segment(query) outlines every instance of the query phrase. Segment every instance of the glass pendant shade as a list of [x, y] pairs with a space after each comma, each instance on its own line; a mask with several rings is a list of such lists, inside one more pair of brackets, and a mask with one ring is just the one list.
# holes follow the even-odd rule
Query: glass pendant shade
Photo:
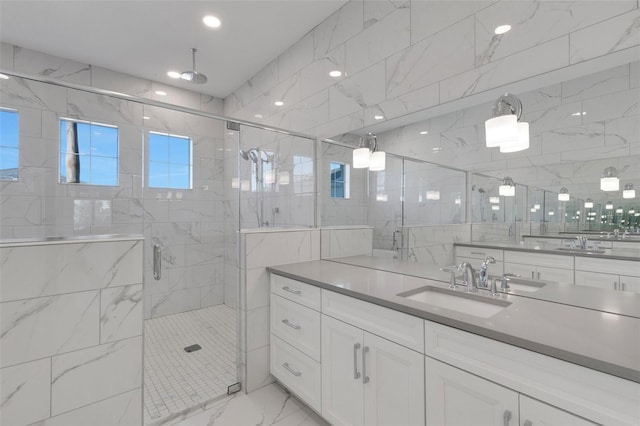
[[586, 208], [593, 208], [594, 204], [592, 199], [589, 198], [585, 201], [584, 206]]
[[601, 190], [606, 191], [619, 191], [619, 179], [617, 176], [617, 171], [614, 167], [609, 167], [604, 170], [603, 175], [600, 181]]
[[619, 214], [623, 213], [623, 209], [621, 208], [617, 208], [616, 211], [617, 214]]
[[500, 202], [500, 198], [495, 196], [491, 196], [490, 198], [489, 196], [489, 202], [492, 204], [499, 204]]
[[513, 114], [508, 114], [499, 116], [486, 120], [485, 124], [486, 140], [486, 147], [498, 147], [505, 143], [512, 143], [518, 139], [518, 127], [517, 116]]
[[509, 153], [516, 152], [528, 149], [530, 145], [529, 132], [529, 123], [525, 122], [520, 122], [516, 124], [518, 129], [518, 134], [517, 138], [513, 141], [504, 142], [504, 143], [500, 145], [500, 153]]
[[623, 198], [626, 199], [630, 199], [635, 198], [636, 194], [635, 193], [635, 189], [633, 188], [633, 184], [626, 184], [623, 191]]
[[492, 210], [497, 211], [501, 210], [500, 209], [500, 206], [498, 205], [493, 205], [491, 206]]
[[440, 200], [440, 192], [438, 191], [427, 191], [426, 194], [426, 199], [429, 200]]
[[231, 185], [233, 189], [237, 189], [240, 188], [240, 179], [238, 178], [232, 178]]
[[290, 182], [290, 177], [289, 172], [286, 171], [278, 173], [278, 181], [279, 185], [288, 185]]
[[612, 210], [613, 208], [613, 204], [609, 201], [608, 201], [605, 206], [605, 209], [608, 210]]
[[365, 168], [369, 167], [369, 163], [370, 153], [369, 148], [358, 148], [353, 150], [353, 168]]
[[499, 186], [499, 195], [502, 196], [515, 196], [515, 185], [513, 181], [510, 177], [506, 177], [503, 179], [503, 183]]
[[369, 161], [369, 169], [372, 171], [381, 171], [385, 170], [386, 160], [386, 156], [385, 152], [379, 151], [371, 153]]
[[563, 187], [558, 195], [558, 200], [561, 201], [569, 201], [570, 199], [570, 195], [568, 191], [568, 189]]

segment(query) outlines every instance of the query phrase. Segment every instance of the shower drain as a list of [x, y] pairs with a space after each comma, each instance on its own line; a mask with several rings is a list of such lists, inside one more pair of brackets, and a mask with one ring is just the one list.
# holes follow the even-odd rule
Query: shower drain
[[184, 351], [188, 353], [189, 353], [202, 349], [200, 345], [198, 344], [194, 344], [184, 348]]

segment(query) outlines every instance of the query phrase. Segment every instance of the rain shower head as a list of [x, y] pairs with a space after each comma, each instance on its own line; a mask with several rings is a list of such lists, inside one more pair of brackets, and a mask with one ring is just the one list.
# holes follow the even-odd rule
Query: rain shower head
[[196, 72], [196, 61], [195, 56], [197, 49], [192, 47], [193, 69], [190, 71], [186, 71], [182, 72], [180, 78], [186, 81], [196, 84], [203, 84], [207, 82], [207, 77], [203, 74]]
[[241, 157], [246, 160], [250, 160], [251, 162], [256, 163], [259, 161], [260, 157], [260, 152], [258, 148], [252, 148], [246, 151], [241, 149], [239, 151]]

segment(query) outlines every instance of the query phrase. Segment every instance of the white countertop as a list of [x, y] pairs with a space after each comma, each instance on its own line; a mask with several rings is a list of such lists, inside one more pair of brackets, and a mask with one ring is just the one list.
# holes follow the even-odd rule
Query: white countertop
[[[508, 307], [488, 318], [482, 318], [401, 297], [399, 293], [429, 285], [446, 289], [448, 278], [446, 273], [442, 282], [404, 274], [327, 260], [321, 260], [266, 268], [271, 272], [406, 313], [570, 362], [640, 383], [640, 318], [605, 312], [509, 294], [500, 294], [496, 299], [512, 303]], [[487, 292], [481, 291], [476, 297], [493, 298]], [[415, 264], [422, 269], [426, 266]], [[639, 296], [629, 293], [634, 298]]]

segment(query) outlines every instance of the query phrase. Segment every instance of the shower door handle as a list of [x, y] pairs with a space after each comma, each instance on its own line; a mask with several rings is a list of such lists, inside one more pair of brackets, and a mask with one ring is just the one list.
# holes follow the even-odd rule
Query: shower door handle
[[155, 280], [160, 280], [161, 278], [161, 247], [157, 244], [153, 246], [153, 275]]

